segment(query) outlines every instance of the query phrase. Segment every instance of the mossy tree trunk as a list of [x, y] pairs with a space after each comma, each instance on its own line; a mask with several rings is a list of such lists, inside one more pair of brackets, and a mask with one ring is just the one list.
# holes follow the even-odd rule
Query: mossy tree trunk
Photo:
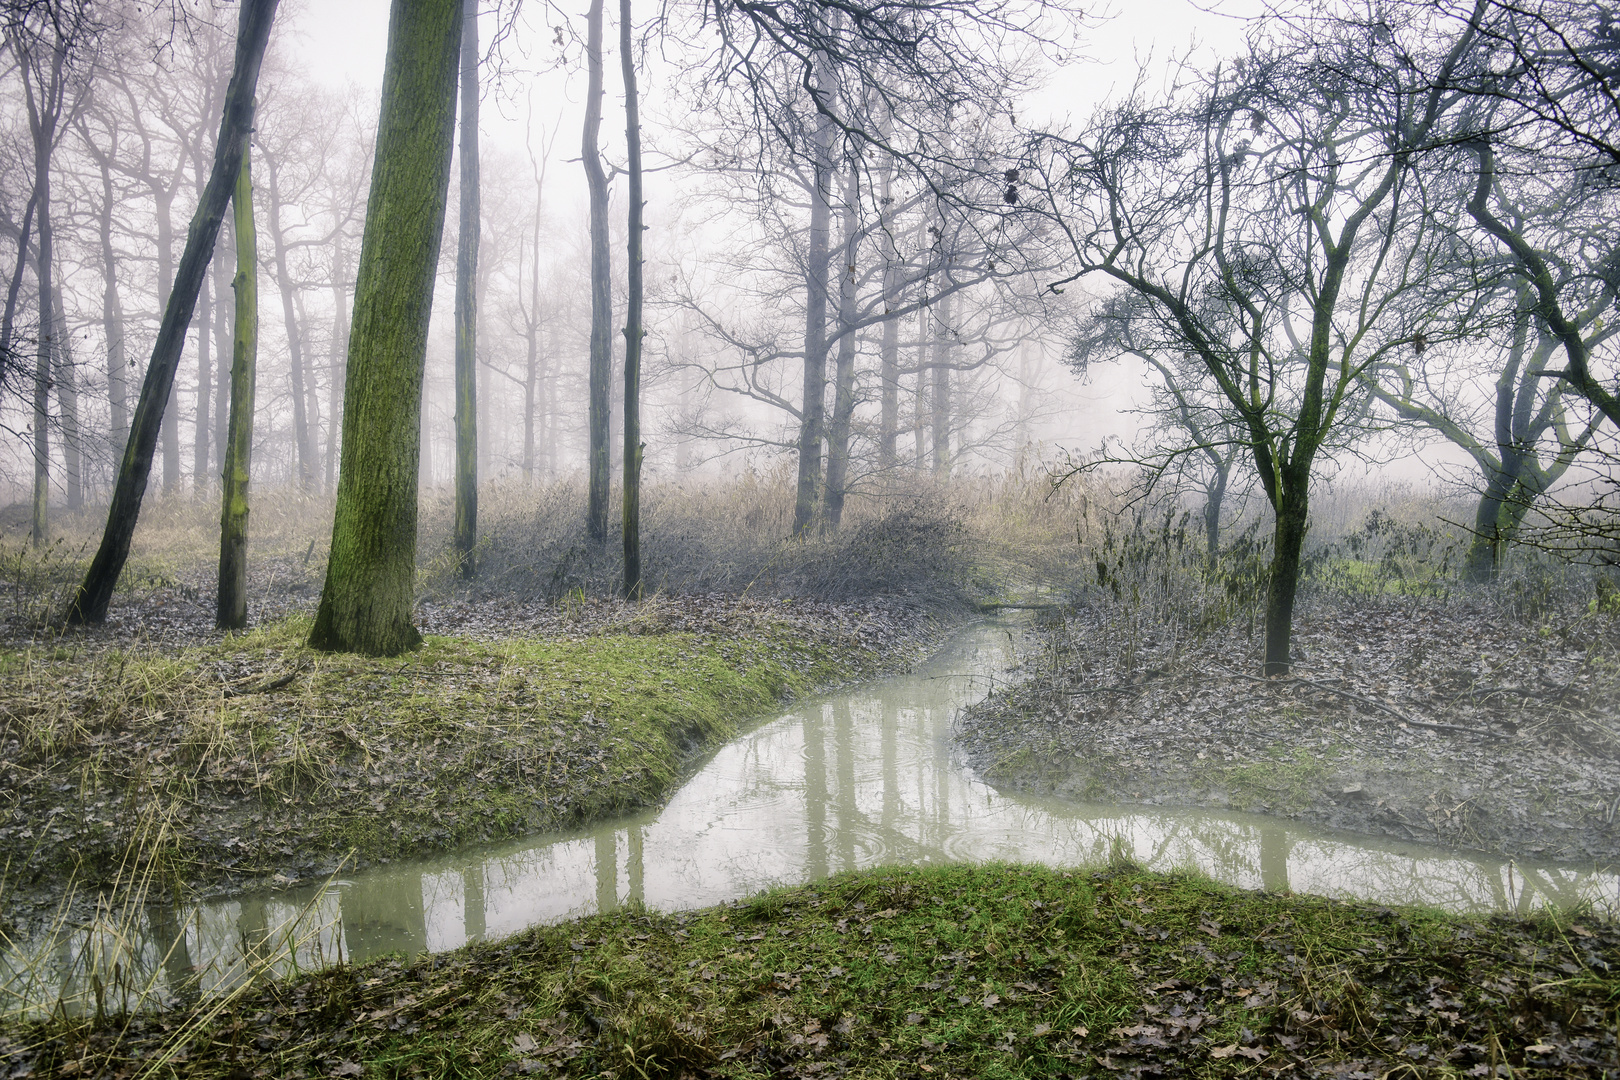
[[463, 0], [393, 0], [376, 149], [356, 283], [346, 379], [336, 508], [327, 574], [310, 641], [312, 648], [395, 656], [421, 641], [410, 620], [414, 582], [423, 367], [446, 204], [454, 132]]
[[608, 182], [598, 149], [603, 95], [603, 0], [593, 0], [588, 11], [587, 49], [588, 85], [582, 140], [582, 157], [588, 188], [590, 252], [590, 283], [592, 318], [589, 351], [589, 405], [587, 526], [591, 539], [601, 542], [606, 540], [609, 494], [610, 455], [609, 450], [610, 389], [612, 358], [611, 276], [608, 225]]
[[456, 470], [453, 542], [461, 578], [474, 577], [477, 522], [478, 478], [477, 370], [476, 366], [477, 276], [481, 222], [480, 192], [477, 0], [466, 0], [461, 33], [460, 72], [460, 184], [455, 309], [455, 404]]
[[251, 183], [251, 151], [245, 147], [233, 199], [233, 220], [236, 243], [236, 273], [232, 286], [235, 299], [229, 409], [223, 456], [221, 535], [215, 625], [220, 629], [244, 629], [247, 624], [246, 589], [246, 562], [248, 503], [256, 381], [257, 309], [257, 258]]
[[624, 438], [622, 516], [624, 575], [624, 595], [631, 600], [640, 599], [643, 590], [640, 545], [640, 475], [643, 453], [639, 415], [640, 373], [643, 334], [643, 248], [644, 215], [638, 93], [633, 49], [632, 0], [620, 0], [620, 49], [625, 93], [628, 179], [627, 310], [625, 329], [626, 348], [624, 378]]
[[187, 330], [227, 204], [233, 194], [251, 125], [255, 88], [279, 0], [243, 0], [240, 10], [232, 79], [228, 88], [211, 172], [191, 224], [132, 420], [130, 438], [123, 455], [101, 544], [65, 616], [69, 624], [102, 623], [118, 578], [127, 559]]

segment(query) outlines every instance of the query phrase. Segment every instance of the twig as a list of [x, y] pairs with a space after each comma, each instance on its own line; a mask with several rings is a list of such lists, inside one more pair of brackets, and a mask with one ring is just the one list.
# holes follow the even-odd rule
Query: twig
[[299, 674], [305, 670], [304, 665], [300, 665], [292, 671], [278, 678], [247, 688], [238, 688], [228, 687], [223, 692], [224, 697], [229, 698], [269, 692], [283, 688], [291, 684]]

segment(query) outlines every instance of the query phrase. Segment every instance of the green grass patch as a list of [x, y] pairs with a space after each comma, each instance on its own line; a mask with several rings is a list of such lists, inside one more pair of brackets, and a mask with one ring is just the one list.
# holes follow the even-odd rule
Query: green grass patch
[[866, 871], [691, 913], [666, 915], [631, 909], [533, 930], [449, 954], [335, 969], [256, 989], [213, 1017], [202, 1006], [102, 1023], [57, 1021], [0, 1035], [0, 1053], [42, 1075], [80, 1061], [100, 1076], [124, 1076], [178, 1048], [177, 1076], [560, 1077], [974, 1077], [1331, 1075], [1336, 1076], [1614, 1076], [1620, 937], [1611, 925], [1571, 917], [1464, 919], [1307, 897], [1234, 891], [1198, 877], [995, 865]]

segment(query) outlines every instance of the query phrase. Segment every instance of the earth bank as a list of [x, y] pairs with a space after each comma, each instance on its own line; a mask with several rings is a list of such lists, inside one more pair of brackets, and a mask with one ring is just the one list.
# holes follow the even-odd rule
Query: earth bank
[[307, 621], [295, 616], [219, 643], [178, 645], [173, 625], [155, 646], [119, 633], [6, 649], [0, 656], [0, 853], [7, 915], [15, 920], [54, 878], [89, 892], [116, 879], [157, 891], [178, 882], [205, 895], [267, 879], [277, 885], [400, 856], [552, 829], [663, 799], [698, 760], [749, 718], [798, 693], [905, 667], [936, 640], [945, 624], [901, 603], [826, 603], [692, 597], [624, 603], [580, 600], [565, 604], [443, 605], [423, 610], [424, 648], [392, 661], [316, 653], [303, 647]]
[[1296, 613], [1294, 668], [1289, 679], [1259, 679], [1260, 641], [1240, 618], [1208, 634], [1121, 619], [1118, 605], [1100, 601], [1044, 620], [1020, 685], [989, 697], [960, 720], [959, 743], [969, 762], [996, 785], [1094, 802], [1245, 809], [1360, 832], [1505, 854], [1604, 865], [1620, 864], [1620, 616], [1594, 611], [1520, 621], [1479, 599], [1344, 596], [1318, 592]]

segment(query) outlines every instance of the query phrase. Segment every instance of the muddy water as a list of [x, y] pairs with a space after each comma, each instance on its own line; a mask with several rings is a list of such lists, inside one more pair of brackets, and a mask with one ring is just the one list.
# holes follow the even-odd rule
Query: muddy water
[[553, 835], [375, 868], [330, 882], [248, 895], [179, 911], [157, 906], [129, 909], [100, 928], [20, 944], [0, 958], [0, 1011], [52, 1003], [64, 995], [91, 1009], [87, 971], [98, 970], [107, 1007], [184, 990], [214, 992], [240, 983], [249, 971], [291, 972], [334, 960], [433, 951], [635, 901], [660, 909], [694, 907], [864, 866], [1014, 859], [1064, 865], [1096, 863], [1121, 853], [1157, 870], [1194, 867], [1230, 884], [1478, 912], [1591, 902], [1612, 912], [1620, 905], [1620, 878], [1567, 866], [1516, 863], [1236, 813], [1088, 805], [997, 793], [954, 761], [950, 750], [952, 717], [986, 693], [1011, 663], [1014, 638], [1009, 625], [983, 624], [964, 633], [922, 671], [806, 702], [729, 743], [662, 808], [570, 835]]

